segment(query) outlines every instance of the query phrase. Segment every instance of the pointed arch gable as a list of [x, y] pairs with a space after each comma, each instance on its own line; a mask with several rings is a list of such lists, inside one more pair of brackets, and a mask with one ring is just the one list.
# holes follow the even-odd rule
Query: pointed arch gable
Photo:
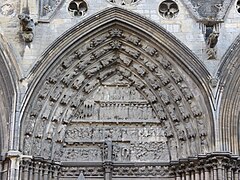
[[2, 35], [0, 35], [0, 82], [1, 80], [0, 87], [0, 100], [1, 98], [0, 105], [0, 135], [1, 139], [0, 142], [0, 152], [2, 155], [8, 151], [10, 147], [13, 148], [13, 144], [9, 143], [11, 138], [13, 138], [13, 132], [11, 135], [11, 128], [14, 128], [15, 114], [15, 110], [17, 94], [17, 83], [16, 79], [18, 74], [15, 68], [13, 54], [10, 53], [12, 52], [10, 49], [6, 41], [6, 40], [3, 39]]
[[[32, 81], [22, 109], [22, 118], [21, 150], [27, 155], [39, 156], [47, 159], [60, 160], [59, 157], [67, 157], [68, 152], [62, 152], [63, 140], [71, 147], [72, 139], [65, 137], [65, 132], [79, 131], [78, 127], [70, 126], [69, 121], [83, 125], [87, 123], [97, 123], [88, 117], [93, 115], [87, 109], [98, 106], [97, 120], [101, 119], [105, 123], [110, 119], [116, 118], [120, 125], [126, 123], [127, 118], [136, 123], [129, 113], [124, 118], [112, 113], [111, 117], [100, 113], [116, 107], [130, 110], [139, 109], [148, 111], [152, 118], [145, 117], [146, 123], [154, 123], [153, 129], [161, 128], [157, 131], [163, 132], [162, 145], [166, 151], [167, 161], [211, 151], [213, 142], [213, 123], [211, 110], [210, 95], [208, 85], [209, 74], [198, 60], [187, 48], [161, 28], [141, 17], [120, 8], [112, 8], [102, 12], [76, 26], [60, 37], [43, 55], [29, 77]], [[129, 94], [127, 101], [123, 95], [120, 100], [106, 99], [106, 94], [112, 91]], [[94, 94], [102, 92], [102, 100]], [[138, 120], [144, 121], [135, 111]], [[131, 99], [132, 93], [136, 99]], [[105, 110], [101, 110], [102, 106]]]
[[220, 81], [218, 89], [219, 99], [219, 127], [221, 127], [220, 132], [221, 142], [221, 150], [233, 152], [235, 154], [239, 154], [239, 138], [240, 140], [239, 134], [240, 104], [240, 95], [239, 91], [240, 83], [240, 73], [239, 69], [240, 67], [240, 62], [239, 58], [240, 54], [240, 45], [239, 47], [240, 40], [240, 36], [238, 36], [235, 41], [228, 50], [224, 56], [221, 64], [218, 71], [218, 77]]

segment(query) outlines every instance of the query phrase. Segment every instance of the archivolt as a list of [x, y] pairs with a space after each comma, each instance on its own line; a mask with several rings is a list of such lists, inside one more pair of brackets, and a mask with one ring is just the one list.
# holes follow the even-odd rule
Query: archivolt
[[[0, 135], [0, 153], [7, 152], [8, 148], [11, 145], [9, 144], [10, 136], [10, 128], [13, 128], [14, 119], [14, 115], [17, 92], [16, 89], [17, 88], [16, 77], [17, 72], [14, 67], [13, 59], [14, 59], [5, 40], [3, 39], [1, 35], [0, 36], [0, 83]], [[13, 137], [13, 133], [12, 135], [11, 137]]]
[[42, 61], [43, 65], [34, 70], [32, 75], [40, 78], [34, 79], [26, 99], [26, 107], [23, 114], [22, 130], [22, 153], [57, 160], [62, 156], [65, 130], [71, 121], [87, 117], [87, 113], [83, 109], [85, 103], [99, 87], [112, 77], [116, 75], [125, 80], [129, 86], [134, 87], [144, 98], [151, 107], [156, 117], [157, 121], [165, 136], [169, 154], [169, 160], [175, 160], [181, 157], [185, 157], [209, 151], [209, 144], [213, 143], [212, 136], [213, 128], [210, 104], [210, 99], [205, 97], [211, 97], [208, 91], [207, 84], [208, 74], [202, 65], [187, 49], [161, 28], [134, 14], [118, 8], [114, 8], [105, 11], [87, 20], [80, 25], [73, 28], [65, 34], [50, 48], [45, 53]]
[[235, 154], [240, 154], [239, 148], [240, 144], [239, 143], [240, 138], [239, 133], [240, 106], [240, 70], [239, 72], [240, 66], [240, 58], [239, 60], [240, 52], [240, 35], [238, 37], [229, 49], [223, 58], [223, 61], [219, 69], [218, 74], [220, 81], [218, 90], [219, 98], [219, 111], [220, 113], [219, 118], [219, 122], [221, 142], [221, 151], [229, 151]]

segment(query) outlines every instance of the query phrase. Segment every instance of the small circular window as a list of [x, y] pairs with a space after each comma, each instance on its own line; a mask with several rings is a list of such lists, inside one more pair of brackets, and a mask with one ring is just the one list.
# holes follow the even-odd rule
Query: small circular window
[[131, 5], [139, 1], [140, 0], [108, 0], [108, 2], [119, 5]]
[[73, 16], [82, 16], [86, 13], [88, 9], [87, 4], [84, 0], [72, 0], [69, 4], [68, 9], [69, 13]]
[[237, 8], [238, 13], [240, 13], [240, 0], [238, 0], [236, 6], [236, 10]]
[[159, 12], [162, 17], [169, 19], [175, 18], [178, 14], [179, 13], [179, 9], [177, 3], [171, 0], [166, 0], [162, 2], [159, 6]]

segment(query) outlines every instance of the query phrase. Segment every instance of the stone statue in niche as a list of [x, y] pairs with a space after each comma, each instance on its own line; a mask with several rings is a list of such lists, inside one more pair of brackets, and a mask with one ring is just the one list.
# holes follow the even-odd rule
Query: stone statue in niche
[[188, 100], [189, 100], [193, 98], [194, 97], [189, 87], [183, 82], [177, 84], [179, 85], [181, 91], [182, 91], [183, 94], [187, 101]]
[[140, 52], [134, 49], [127, 46], [122, 46], [122, 49], [131, 56], [135, 59], [136, 59], [142, 54]]
[[45, 120], [48, 120], [52, 110], [52, 108], [54, 104], [53, 102], [47, 102], [47, 103], [42, 114], [41, 118]]
[[37, 99], [37, 101], [36, 101], [33, 109], [30, 113], [30, 116], [34, 116], [34, 117], [38, 116], [38, 115], [40, 112], [43, 106], [44, 101], [41, 99]]
[[149, 82], [149, 83], [152, 87], [152, 88], [156, 90], [156, 89], [160, 88], [160, 87], [159, 83], [155, 77], [155, 76], [149, 74], [146, 78], [147, 78], [147, 82]]
[[162, 70], [158, 68], [157, 67], [156, 72], [157, 78], [158, 76], [160, 80], [165, 87], [168, 83], [170, 83], [170, 81], [168, 77], [162, 73], [161, 72]]
[[53, 148], [54, 148], [54, 153], [53, 154], [55, 162], [56, 161], [60, 161], [60, 160], [63, 155], [63, 150], [64, 152], [62, 145], [63, 144], [56, 143]]
[[105, 140], [104, 143], [104, 160], [107, 161], [112, 161], [112, 152], [113, 148], [112, 141], [110, 140]]
[[142, 66], [138, 64], [135, 63], [132, 65], [133, 67], [137, 72], [140, 76], [144, 76], [146, 72], [143, 66]]
[[63, 121], [63, 122], [67, 124], [71, 121], [74, 116], [75, 113], [74, 113], [76, 109], [75, 107], [72, 107], [68, 108], [68, 109], [64, 116]]
[[57, 129], [57, 136], [56, 141], [62, 143], [64, 139], [65, 135], [66, 127], [67, 129], [67, 124], [60, 124]]
[[191, 100], [187, 101], [189, 102], [191, 109], [193, 113], [194, 117], [198, 117], [202, 116], [202, 111], [200, 107], [201, 106], [198, 106], [196, 102]]
[[79, 74], [74, 71], [73, 71], [69, 73], [62, 78], [61, 81], [64, 85], [69, 86], [70, 82], [71, 83], [75, 76], [77, 76], [77, 74]]
[[86, 93], [90, 93], [95, 87], [95, 85], [96, 87], [99, 82], [97, 79], [93, 79], [91, 82], [87, 83], [88, 84], [84, 87], [83, 91]]
[[173, 137], [173, 133], [171, 123], [170, 125], [170, 121], [164, 121], [164, 132], [166, 133], [164, 133], [167, 138], [169, 138]]
[[167, 106], [171, 119], [176, 122], [179, 122], [179, 118], [175, 108], [173, 104], [170, 104]]
[[169, 96], [168, 95], [164, 89], [161, 89], [159, 92], [159, 94], [161, 98], [161, 99], [165, 105], [169, 104], [170, 102]]
[[35, 126], [37, 127], [35, 131], [35, 137], [38, 138], [42, 138], [43, 136], [43, 132], [45, 128], [46, 122], [46, 120], [45, 119], [41, 119], [37, 125]]
[[150, 71], [154, 71], [157, 67], [157, 65], [150, 60], [145, 58], [142, 59], [144, 63], [148, 68]]
[[65, 73], [64, 72], [64, 68], [62, 66], [58, 67], [54, 72], [52, 76], [51, 74], [50, 78], [49, 76], [48, 79], [49, 82], [55, 84], [58, 80], [60, 76], [61, 78], [61, 74]]
[[47, 80], [44, 85], [39, 94], [39, 98], [45, 99], [48, 94], [50, 89], [51, 89], [52, 85], [53, 84], [50, 84]]
[[218, 41], [219, 33], [217, 32], [215, 32], [211, 29], [212, 32], [206, 37], [207, 48], [206, 52], [208, 56], [208, 59], [216, 59], [216, 51], [215, 47]]
[[179, 110], [182, 116], [183, 120], [188, 119], [190, 116], [190, 114], [186, 107], [187, 106], [183, 106], [185, 105], [180, 101], [177, 102]]
[[56, 102], [60, 97], [65, 87], [63, 86], [65, 85], [60, 85], [56, 86], [56, 87], [53, 92], [50, 96], [50, 100], [54, 102]]
[[54, 113], [53, 118], [52, 116], [52, 121], [60, 121], [64, 112], [64, 107], [60, 105], [59, 105]]
[[35, 125], [36, 117], [32, 116], [30, 116], [27, 122], [26, 128], [25, 135], [30, 135], [31, 137], [34, 130]]
[[73, 93], [74, 92], [69, 91], [67, 92], [65, 93], [67, 94], [64, 94], [60, 102], [62, 105], [67, 105], [70, 101], [71, 97]]
[[51, 159], [52, 146], [51, 141], [51, 140], [45, 140], [43, 141], [43, 145], [42, 150], [43, 148], [42, 153], [42, 157], [44, 157], [44, 159]]
[[74, 60], [75, 62], [78, 58], [77, 54], [72, 54], [74, 55], [71, 55], [65, 59], [62, 63], [62, 67], [65, 69], [68, 69], [74, 62]]
[[[157, 50], [149, 45], [145, 44], [143, 44], [143, 48], [149, 55], [153, 56], [158, 54]], [[146, 65], [147, 65], [147, 64], [146, 63]]]
[[175, 138], [173, 137], [172, 137], [168, 139], [168, 144], [171, 156], [171, 161], [178, 160], [178, 146]]
[[125, 39], [130, 42], [137, 46], [141, 44], [140, 43], [141, 39], [136, 36], [135, 36], [131, 34], [124, 34]]
[[25, 155], [29, 155], [30, 154], [32, 139], [29, 135], [25, 135], [24, 140], [24, 145], [23, 154]]
[[34, 35], [35, 24], [33, 20], [33, 18], [32, 20], [28, 14], [22, 14], [17, 17], [19, 18], [21, 27], [23, 40], [28, 43], [33, 41]]
[[167, 84], [169, 85], [167, 86], [172, 95], [175, 102], [182, 100], [181, 99], [181, 97], [176, 89], [172, 83], [169, 83], [171, 84]]
[[46, 129], [46, 133], [47, 137], [46, 138], [50, 140], [54, 139], [53, 138], [54, 133], [56, 128], [56, 122], [54, 121], [50, 121], [47, 126]]
[[38, 157], [41, 155], [41, 150], [42, 142], [41, 144], [42, 140], [43, 139], [36, 138], [33, 140], [32, 151], [33, 156]]
[[72, 89], [73, 88], [77, 90], [82, 86], [83, 82], [86, 78], [84, 75], [81, 75], [77, 77], [74, 81], [72, 85]]
[[178, 83], [182, 81], [183, 81], [183, 79], [179, 73], [177, 72], [175, 71], [177, 70], [172, 69], [170, 72], [170, 74], [176, 83]]

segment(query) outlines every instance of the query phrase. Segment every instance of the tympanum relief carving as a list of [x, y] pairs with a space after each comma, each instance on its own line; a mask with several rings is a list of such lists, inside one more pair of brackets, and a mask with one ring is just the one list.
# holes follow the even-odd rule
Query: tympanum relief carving
[[208, 137], [209, 130], [207, 126], [208, 115], [205, 107], [201, 93], [197, 86], [184, 71], [179, 68], [172, 57], [168, 55], [159, 47], [150, 40], [146, 40], [140, 36], [120, 27], [116, 27], [104, 31], [90, 38], [85, 42], [75, 47], [72, 52], [59, 61], [58, 65], [47, 76], [42, 82], [42, 86], [36, 93], [36, 98], [31, 101], [31, 106], [25, 116], [23, 148], [23, 153], [56, 161], [103, 162], [107, 161], [116, 162], [164, 162], [202, 153], [207, 151], [209, 138]]

